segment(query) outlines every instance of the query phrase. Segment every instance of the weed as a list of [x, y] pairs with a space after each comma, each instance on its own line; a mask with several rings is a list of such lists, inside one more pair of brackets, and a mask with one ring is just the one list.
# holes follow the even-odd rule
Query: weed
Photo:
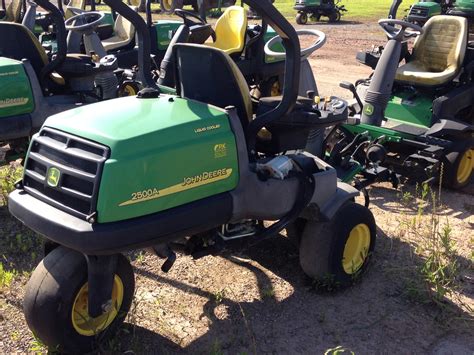
[[326, 350], [327, 351], [323, 354], [326, 355], [339, 355], [348, 354], [355, 355], [355, 353], [353, 351], [346, 349], [341, 346], [337, 346], [337, 347]]
[[222, 347], [220, 343], [219, 339], [215, 339], [212, 344], [210, 351], [210, 355], [223, 355], [224, 353], [222, 349]]
[[264, 298], [273, 298], [275, 295], [275, 290], [271, 287], [267, 287], [261, 291], [263, 299]]
[[8, 202], [8, 197], [9, 193], [15, 189], [14, 184], [21, 178], [23, 169], [19, 165], [15, 163], [11, 163], [11, 164], [1, 169], [0, 170], [0, 205], [6, 205]]
[[221, 289], [223, 290], [217, 291], [214, 295], [214, 299], [216, 303], [217, 304], [218, 304], [222, 303], [225, 298], [225, 289]]
[[35, 336], [31, 343], [29, 350], [31, 352], [35, 354], [40, 354], [47, 353], [47, 348], [40, 339]]
[[4, 288], [5, 287], [9, 287], [11, 284], [16, 275], [16, 270], [10, 271], [5, 270], [2, 263], [0, 261], [0, 289]]

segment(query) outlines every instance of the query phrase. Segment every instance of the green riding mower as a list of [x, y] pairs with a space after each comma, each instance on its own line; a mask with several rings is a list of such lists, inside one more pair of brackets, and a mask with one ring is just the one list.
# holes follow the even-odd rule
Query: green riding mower
[[85, 104], [116, 97], [118, 80], [114, 72], [118, 67], [116, 57], [108, 56], [99, 60], [85, 55], [66, 53], [66, 32], [62, 15], [55, 6], [46, 0], [37, 0], [38, 5], [50, 13], [57, 29], [58, 50], [55, 56], [49, 58], [46, 52], [32, 32], [23, 25], [9, 22], [0, 22], [0, 84], [2, 88], [0, 95], [0, 140], [1, 146], [9, 145], [11, 149], [7, 151], [7, 155], [1, 157], [0, 161], [4, 162], [18, 158], [18, 154], [24, 154], [24, 145], [32, 134], [38, 131], [48, 116], [63, 111]]
[[340, 0], [336, 0], [336, 2], [333, 0], [297, 0], [294, 9], [297, 10], [296, 20], [297, 24], [304, 25], [308, 23], [308, 17], [313, 20], [319, 21], [321, 17], [327, 17], [330, 23], [332, 23], [340, 21], [343, 13], [347, 11], [344, 5], [339, 5]]
[[[463, 188], [470, 183], [474, 165], [474, 47], [468, 41], [468, 21], [463, 17], [440, 15], [429, 19], [423, 28], [413, 23], [392, 19], [379, 21], [389, 40], [376, 64], [375, 70], [369, 79], [359, 80], [355, 86], [346, 82], [340, 85], [352, 91], [356, 100], [350, 107], [349, 123], [336, 128], [326, 139], [329, 157], [328, 161], [337, 166], [341, 176], [363, 175], [362, 187], [377, 181], [390, 181], [396, 186], [401, 177], [419, 183], [441, 180], [445, 186], [455, 189]], [[418, 37], [409, 55], [403, 55], [403, 49], [407, 41], [414, 36]], [[403, 59], [405, 64], [399, 65]]]
[[411, 6], [407, 17], [407, 21], [417, 24], [422, 26], [431, 17], [442, 14], [446, 14], [465, 17], [469, 19], [472, 19], [474, 15], [474, 0], [441, 0], [431, 1], [423, 0]]
[[[159, 257], [166, 258], [161, 270], [169, 271], [176, 257], [174, 250], [184, 251], [196, 258], [216, 253], [233, 240], [261, 240], [288, 227], [299, 250], [302, 270], [313, 278], [331, 280], [341, 286], [350, 284], [365, 268], [375, 245], [376, 227], [371, 211], [352, 201], [360, 192], [339, 181], [333, 168], [317, 157], [304, 150], [309, 132], [336, 124], [347, 119], [347, 104], [336, 97], [322, 105], [315, 105], [313, 98], [298, 96], [301, 55], [297, 32], [270, 2], [245, 0], [280, 35], [286, 49], [286, 65], [283, 96], [252, 101], [245, 79], [230, 56], [220, 49], [194, 44], [176, 44], [174, 48], [176, 65], [177, 91], [175, 95], [165, 94], [151, 84], [137, 95], [85, 106], [50, 117], [32, 140], [25, 164], [24, 176], [9, 197], [9, 211], [27, 226], [46, 238], [45, 256], [34, 272], [27, 286], [24, 302], [25, 317], [33, 333], [47, 346], [65, 352], [87, 352], [112, 335], [124, 320], [131, 305], [135, 287], [132, 267], [122, 252], [139, 248], [151, 248]], [[263, 225], [264, 220], [276, 221], [270, 227]], [[297, 217], [299, 228], [289, 228]]]

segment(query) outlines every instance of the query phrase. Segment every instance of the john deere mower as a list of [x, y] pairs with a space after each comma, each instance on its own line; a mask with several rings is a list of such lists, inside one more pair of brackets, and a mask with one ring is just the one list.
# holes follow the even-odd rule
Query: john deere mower
[[430, 1], [424, 0], [419, 2], [418, 2], [411, 6], [407, 18], [408, 21], [422, 26], [431, 17], [441, 14], [446, 14], [465, 17], [471, 21], [474, 16], [474, 0], [442, 0]]
[[[376, 65], [376, 69], [369, 79], [360, 80], [354, 85], [342, 82], [342, 86], [352, 91], [357, 101], [351, 106], [350, 123], [334, 130], [328, 139], [331, 162], [350, 175], [360, 169], [369, 183], [379, 179], [392, 181], [396, 185], [400, 176], [415, 182], [441, 181], [444, 185], [454, 189], [461, 189], [470, 183], [474, 164], [474, 84], [473, 80], [474, 48], [468, 41], [468, 21], [463, 17], [440, 15], [429, 19], [423, 28], [413, 23], [392, 19], [378, 21], [389, 39]], [[404, 43], [414, 36], [418, 37], [409, 56], [401, 55]], [[404, 57], [405, 64], [400, 65]]]
[[24, 154], [22, 147], [24, 143], [33, 133], [37, 132], [48, 116], [83, 104], [116, 97], [117, 93], [117, 79], [114, 72], [117, 68], [117, 60], [112, 55], [97, 61], [90, 56], [66, 54], [66, 34], [63, 17], [56, 7], [46, 0], [37, 0], [38, 4], [52, 15], [57, 29], [58, 51], [54, 57], [48, 57], [45, 51], [35, 36], [24, 25], [8, 22], [0, 22], [0, 84], [2, 88], [0, 95], [0, 141], [2, 146], [9, 144], [11, 149], [6, 157], [1, 157], [0, 161], [4, 162], [17, 157], [16, 153]]
[[297, 10], [296, 20], [297, 24], [304, 25], [308, 23], [308, 17], [313, 20], [319, 21], [321, 17], [328, 17], [329, 22], [339, 22], [343, 13], [347, 11], [344, 5], [339, 5], [340, 0], [336, 0], [336, 2], [333, 0], [296, 0], [296, 3], [293, 9]]
[[[151, 85], [136, 96], [107, 101], [82, 107], [50, 117], [33, 139], [26, 159], [24, 175], [9, 198], [9, 210], [15, 217], [46, 238], [46, 255], [34, 272], [27, 286], [24, 304], [24, 313], [31, 331], [49, 347], [68, 352], [87, 352], [111, 335], [123, 321], [130, 307], [134, 292], [133, 270], [128, 260], [121, 252], [139, 248], [151, 248], [160, 256], [166, 258], [161, 270], [168, 271], [176, 257], [174, 250], [183, 250], [195, 257], [213, 254], [229, 241], [245, 238], [260, 240], [280, 231], [298, 218], [302, 220], [293, 237], [299, 247], [302, 270], [311, 277], [329, 279], [342, 286], [350, 284], [365, 268], [375, 244], [376, 226], [371, 211], [353, 202], [359, 191], [338, 181], [335, 169], [304, 150], [309, 131], [330, 126], [347, 118], [347, 107], [344, 101], [336, 98], [317, 106], [312, 98], [297, 96], [301, 55], [298, 37], [294, 29], [272, 4], [255, 0], [246, 0], [276, 31], [283, 41], [287, 54], [283, 96], [252, 101], [244, 78], [230, 56], [220, 49], [194, 44], [174, 45], [178, 94], [169, 96]], [[277, 221], [269, 227], [264, 227], [263, 220]]]

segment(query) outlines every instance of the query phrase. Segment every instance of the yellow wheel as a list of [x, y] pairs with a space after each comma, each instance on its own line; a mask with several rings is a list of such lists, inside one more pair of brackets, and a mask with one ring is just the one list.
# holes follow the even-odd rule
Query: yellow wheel
[[167, 14], [172, 14], [177, 9], [182, 9], [183, 7], [183, 0], [160, 0], [160, 4], [161, 12]]
[[474, 166], [474, 149], [467, 149], [461, 157], [458, 168], [456, 177], [459, 184], [464, 184], [468, 182], [472, 174], [472, 173]]
[[123, 283], [119, 276], [115, 275], [112, 296], [112, 302], [110, 310], [97, 318], [90, 317], [88, 313], [88, 283], [84, 284], [79, 291], [74, 302], [71, 315], [73, 326], [79, 334], [86, 336], [93, 336], [101, 332], [109, 326], [116, 318], [123, 301], [124, 290]]
[[89, 286], [87, 281], [88, 273], [87, 261], [84, 255], [64, 247], [58, 247], [48, 254], [34, 271], [28, 283], [24, 301], [24, 314], [29, 327], [33, 333], [47, 346], [62, 352], [81, 353], [88, 353], [97, 347], [99, 343], [108, 339], [123, 322], [131, 306], [135, 288], [133, 270], [127, 258], [122, 255], [118, 255], [110, 303], [107, 302], [105, 313], [95, 318], [89, 316], [88, 307]]
[[[300, 257], [300, 264], [303, 270], [307, 275], [316, 280], [319, 285], [326, 287], [342, 287], [350, 285], [367, 267], [369, 259], [375, 247], [376, 235], [376, 227], [375, 220], [371, 212], [364, 206], [349, 201], [344, 204], [329, 222], [307, 221], [303, 228], [299, 247]], [[303, 227], [300, 220], [299, 228]]]
[[468, 185], [471, 182], [474, 168], [474, 142], [459, 142], [453, 150], [444, 157], [443, 164], [443, 182], [445, 186], [454, 189], [461, 189]]
[[136, 96], [138, 93], [140, 89], [137, 83], [132, 81], [127, 81], [120, 85], [118, 92], [118, 97]]
[[342, 262], [344, 270], [347, 274], [353, 274], [360, 270], [366, 259], [370, 246], [370, 241], [371, 237], [370, 232], [368, 225], [361, 223], [354, 227], [351, 231], [345, 245], [343, 253], [343, 258]]

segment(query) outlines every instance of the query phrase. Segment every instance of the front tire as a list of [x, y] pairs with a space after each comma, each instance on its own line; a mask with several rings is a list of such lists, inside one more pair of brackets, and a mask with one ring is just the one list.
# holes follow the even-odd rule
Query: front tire
[[121, 325], [131, 306], [135, 286], [133, 270], [127, 259], [122, 254], [118, 256], [112, 296], [113, 306], [108, 312], [96, 318], [91, 318], [87, 311], [87, 263], [85, 258], [82, 254], [64, 247], [57, 247], [41, 261], [28, 282], [24, 302], [24, 312], [29, 328], [43, 343], [51, 349], [75, 353], [79, 352], [83, 353], [93, 350], [98, 343], [113, 335], [115, 330]]
[[296, 16], [296, 23], [300, 25], [306, 25], [308, 21], [308, 16], [307, 14], [303, 12], [298, 12]]
[[331, 23], [335, 23], [340, 21], [341, 19], [341, 14], [339, 10], [334, 11], [329, 17], [329, 22]]
[[304, 229], [300, 244], [300, 264], [304, 272], [320, 284], [343, 287], [350, 285], [361, 274], [367, 269], [369, 259], [375, 247], [376, 235], [376, 224], [372, 213], [364, 206], [349, 201], [341, 207], [331, 221], [325, 222], [308, 221]]

